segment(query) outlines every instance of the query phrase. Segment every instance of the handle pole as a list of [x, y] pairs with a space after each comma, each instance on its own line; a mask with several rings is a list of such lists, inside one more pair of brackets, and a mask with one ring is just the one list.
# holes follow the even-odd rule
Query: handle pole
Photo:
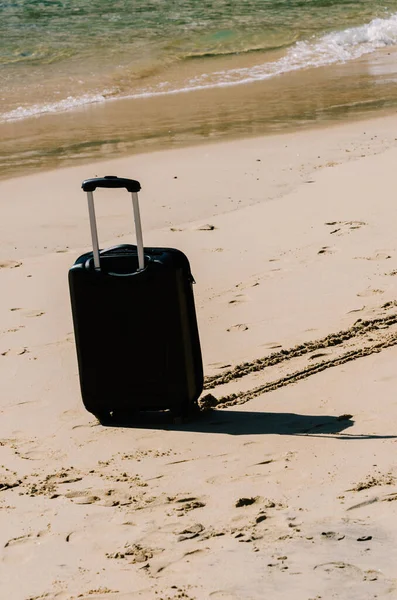
[[144, 270], [144, 251], [142, 229], [141, 222], [139, 205], [137, 192], [131, 192], [133, 208], [135, 225], [137, 244], [138, 258], [138, 262], [139, 270]]
[[89, 215], [91, 232], [93, 249], [94, 266], [95, 270], [100, 270], [99, 246], [98, 239], [95, 210], [92, 191], [88, 191], [87, 194]]

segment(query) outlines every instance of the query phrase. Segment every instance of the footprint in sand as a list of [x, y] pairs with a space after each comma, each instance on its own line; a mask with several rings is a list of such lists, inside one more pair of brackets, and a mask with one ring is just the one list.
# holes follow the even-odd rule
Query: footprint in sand
[[354, 257], [355, 260], [361, 260], [374, 261], [391, 259], [393, 257], [386, 251], [379, 251], [374, 254], [375, 255], [364, 257], [362, 256]]
[[35, 460], [33, 461], [40, 460], [44, 460], [48, 458], [48, 453], [43, 451], [37, 450], [33, 450], [23, 454], [19, 453], [20, 458], [27, 460]]
[[279, 556], [281, 557], [276, 557], [277, 562], [268, 563], [266, 567], [272, 568], [276, 568], [281, 571], [285, 571], [288, 570], [288, 566], [285, 563], [288, 557], [286, 556]]
[[210, 224], [206, 224], [197, 228], [197, 231], [212, 231], [216, 229], [216, 227], [214, 225]]
[[363, 291], [356, 294], [359, 297], [369, 297], [375, 295], [383, 294], [384, 292], [384, 290], [380, 289], [367, 289]]
[[260, 513], [255, 519], [255, 525], [257, 525], [263, 522], [268, 518], [266, 514], [264, 512], [260, 512]]
[[45, 312], [40, 310], [34, 310], [23, 309], [20, 307], [13, 307], [9, 309], [11, 312], [22, 311], [23, 316], [30, 318], [35, 317], [39, 317], [45, 314]]
[[[390, 592], [394, 589], [394, 582], [388, 579], [378, 570], [372, 569], [362, 570], [356, 566], [345, 562], [330, 562], [314, 566], [315, 572], [322, 575], [332, 586], [334, 593], [340, 585], [340, 590], [346, 590], [346, 584], [350, 587], [354, 584], [355, 589], [365, 591], [367, 585], [371, 585], [371, 598], [384, 597], [384, 595], [389, 596]], [[353, 597], [370, 597], [364, 594]], [[344, 597], [343, 594], [339, 597]]]
[[204, 532], [205, 528], [202, 524], [198, 523], [197, 523], [181, 531], [177, 534], [178, 536], [177, 541], [180, 542], [187, 540], [193, 539], [197, 537], [202, 533]]
[[340, 541], [346, 538], [345, 537], [345, 536], [346, 535], [331, 531], [326, 531], [328, 532], [322, 532], [321, 535], [323, 539], [333, 540]]
[[71, 492], [65, 494], [65, 497], [73, 500], [75, 504], [83, 505], [88, 504], [93, 504], [100, 500], [100, 497], [95, 495], [88, 495], [85, 493]]
[[159, 554], [165, 550], [161, 548], [150, 548], [142, 546], [139, 544], [126, 544], [122, 550], [110, 554], [106, 554], [107, 558], [114, 559], [128, 559], [128, 562], [133, 564], [146, 562], [157, 554]]
[[38, 310], [24, 310], [23, 312], [24, 316], [29, 317], [27, 318], [39, 317], [43, 316], [45, 313], [44, 311]]
[[367, 225], [367, 223], [360, 221], [334, 221], [325, 223], [326, 226], [332, 227], [330, 234], [342, 235], [350, 233], [350, 231], [355, 230]]
[[241, 497], [243, 498], [239, 498], [235, 503], [235, 507], [239, 508], [251, 505], [257, 502], [258, 502], [259, 498], [257, 497]]
[[373, 581], [383, 580], [384, 578], [383, 574], [378, 571], [378, 570], [371, 569], [364, 572], [364, 581], [368, 581], [375, 582]]
[[233, 299], [229, 301], [229, 304], [236, 304], [248, 301], [249, 299], [249, 297], [247, 295], [243, 294], [236, 294]]
[[227, 332], [246, 331], [250, 328], [245, 324], [236, 324], [227, 329]]
[[186, 498], [179, 499], [175, 501], [181, 505], [175, 509], [178, 514], [178, 516], [182, 516], [188, 512], [196, 509], [205, 507], [205, 503], [194, 497], [188, 497]]
[[329, 563], [324, 563], [314, 566], [313, 568], [317, 573], [325, 575], [327, 579], [337, 579], [340, 583], [342, 579], [346, 581], [356, 580], [363, 581], [363, 573], [360, 568], [345, 562], [327, 562]]
[[44, 537], [48, 534], [48, 530], [44, 530], [34, 534], [29, 534], [13, 538], [7, 541], [4, 547], [3, 562], [21, 564], [25, 563], [33, 557], [36, 553], [36, 547], [42, 543]]
[[17, 268], [21, 266], [22, 266], [22, 262], [10, 260], [6, 260], [4, 261], [0, 261], [0, 269], [7, 268]]
[[23, 450], [16, 450], [16, 453], [21, 459], [37, 461], [44, 460], [48, 460], [49, 456], [53, 460], [63, 460], [66, 455], [59, 450], [49, 452], [48, 450], [42, 449], [39, 445], [35, 444], [29, 449]]
[[[248, 288], [257, 287], [260, 285], [260, 281], [256, 280], [253, 283], [251, 279], [251, 281], [245, 282], [244, 281], [239, 283], [235, 285], [235, 289], [236, 288], [240, 290], [243, 290]], [[282, 269], [280, 269], [273, 269], [270, 271], [278, 271]]]
[[129, 519], [125, 520], [127, 516], [125, 512], [119, 511], [115, 511], [111, 519], [104, 519], [99, 517], [99, 513], [93, 512], [84, 518], [84, 524], [80, 523], [81, 527], [78, 527], [79, 521], [74, 521], [71, 526], [75, 525], [77, 527], [65, 532], [64, 539], [67, 544], [81, 546], [82, 543], [93, 542], [108, 548], [116, 549], [113, 544], [118, 545], [126, 542], [136, 533], [136, 522]]
[[2, 333], [15, 333], [19, 331], [21, 329], [26, 327], [24, 325], [20, 325], [22, 326], [15, 327], [7, 330]]
[[84, 505], [87, 504], [97, 504], [104, 507], [125, 506], [131, 505], [134, 501], [133, 497], [129, 493], [125, 493], [119, 490], [111, 489], [105, 490], [79, 490], [67, 492], [64, 496], [69, 499], [70, 499], [76, 504]]
[[333, 250], [330, 247], [326, 246], [324, 247], [322, 247], [318, 252], [318, 254], [333, 254]]
[[24, 347], [17, 347], [1, 352], [1, 356], [19, 356], [24, 355], [29, 353], [28, 349]]

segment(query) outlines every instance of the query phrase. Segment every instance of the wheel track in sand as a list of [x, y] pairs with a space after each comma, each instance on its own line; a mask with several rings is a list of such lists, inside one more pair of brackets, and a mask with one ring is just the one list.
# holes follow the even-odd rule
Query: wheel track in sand
[[[210, 394], [202, 398], [201, 405], [204, 409], [206, 406], [225, 407], [244, 403], [260, 395], [297, 382], [330, 368], [338, 366], [381, 351], [397, 344], [397, 312], [386, 316], [368, 320], [358, 320], [350, 328], [328, 335], [321, 339], [300, 344], [288, 349], [275, 352], [266, 357], [243, 363], [221, 374], [205, 378], [204, 390], [209, 390], [235, 382], [243, 377], [257, 373], [266, 369], [271, 371], [276, 367], [288, 367], [288, 362], [294, 359], [310, 359], [315, 360], [316, 356], [310, 357], [310, 353], [331, 349], [339, 354], [297, 369], [281, 377], [277, 378], [247, 390], [231, 393], [215, 398]], [[382, 306], [382, 310], [391, 308], [397, 305], [395, 301]]]

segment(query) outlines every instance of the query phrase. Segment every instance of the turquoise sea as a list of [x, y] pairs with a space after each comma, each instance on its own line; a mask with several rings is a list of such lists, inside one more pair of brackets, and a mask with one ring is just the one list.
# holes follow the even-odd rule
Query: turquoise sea
[[142, 0], [15, 0], [0, 3], [0, 164], [3, 176], [83, 160], [182, 144], [228, 136], [255, 135], [394, 107], [397, 103], [397, 0]]

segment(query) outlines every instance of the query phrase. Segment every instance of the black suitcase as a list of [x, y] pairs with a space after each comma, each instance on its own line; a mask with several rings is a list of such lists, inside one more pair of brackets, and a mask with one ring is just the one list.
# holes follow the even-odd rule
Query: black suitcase
[[[69, 284], [82, 399], [86, 409], [104, 423], [119, 413], [132, 413], [136, 411], [170, 410], [176, 416], [184, 416], [197, 409], [197, 400], [203, 390], [203, 368], [192, 286], [194, 282], [187, 257], [180, 250], [165, 248], [143, 248], [138, 200], [139, 182], [110, 176], [83, 181], [82, 188], [87, 192], [93, 247], [93, 251], [79, 257], [69, 271]], [[98, 187], [111, 188], [125, 188], [132, 194], [137, 245], [121, 245], [99, 251], [93, 196], [93, 191]]]

